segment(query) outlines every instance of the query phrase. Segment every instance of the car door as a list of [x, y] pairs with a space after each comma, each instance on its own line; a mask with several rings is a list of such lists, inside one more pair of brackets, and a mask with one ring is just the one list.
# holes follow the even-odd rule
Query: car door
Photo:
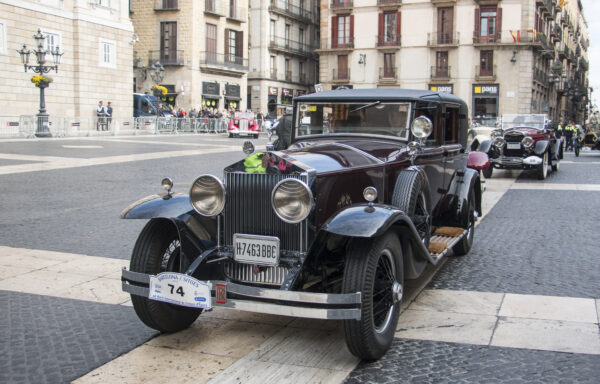
[[451, 182], [457, 170], [464, 167], [466, 163], [466, 155], [465, 150], [461, 144], [459, 138], [459, 105], [446, 104], [443, 109], [443, 141], [442, 146], [444, 161], [444, 168], [443, 195], [447, 192]]

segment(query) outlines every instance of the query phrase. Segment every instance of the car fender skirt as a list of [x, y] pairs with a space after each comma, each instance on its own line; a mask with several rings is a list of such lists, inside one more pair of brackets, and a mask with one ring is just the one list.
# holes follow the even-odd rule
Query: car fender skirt
[[430, 255], [428, 250], [424, 246], [412, 221], [404, 212], [392, 206], [379, 204], [370, 205], [366, 204], [359, 204], [344, 209], [338, 212], [329, 219], [322, 227], [323, 231], [341, 236], [370, 238], [382, 235], [392, 227], [400, 233], [403, 239], [408, 239], [411, 243], [416, 256], [429, 261], [434, 264], [436, 263]]
[[150, 195], [135, 202], [123, 210], [120, 215], [120, 219], [140, 219], [163, 218], [171, 218], [176, 217], [193, 210], [192, 206], [187, 195], [181, 194], [173, 194], [169, 197], [165, 194], [157, 194], [155, 195]]
[[545, 140], [541, 140], [537, 142], [536, 143], [534, 151], [535, 154], [540, 156], [544, 154], [548, 148], [549, 142], [550, 141]]

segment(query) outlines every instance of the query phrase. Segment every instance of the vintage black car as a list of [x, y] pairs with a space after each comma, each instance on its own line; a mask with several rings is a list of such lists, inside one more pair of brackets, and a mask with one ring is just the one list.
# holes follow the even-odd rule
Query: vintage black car
[[[474, 237], [474, 224], [481, 211], [481, 188], [479, 170], [489, 163], [483, 153], [474, 153], [474, 169], [467, 168], [467, 104], [453, 95], [417, 90], [366, 89], [326, 91], [294, 98], [293, 115], [282, 118], [277, 128], [279, 137], [273, 150], [255, 153], [225, 169], [222, 178], [204, 173], [195, 180], [188, 196], [170, 193], [172, 182], [167, 178], [163, 183], [168, 192], [140, 200], [123, 211], [121, 217], [127, 219], [149, 219], [133, 248], [130, 269], [122, 271], [123, 289], [131, 294], [136, 313], [145, 324], [162, 332], [175, 332], [186, 328], [205, 310], [220, 306], [265, 313], [300, 317], [343, 320], [347, 344], [352, 354], [367, 359], [377, 359], [387, 351], [393, 339], [406, 280], [418, 278], [428, 265], [437, 265], [446, 254], [464, 255], [470, 251]], [[290, 146], [281, 151], [283, 136]]]
[[539, 179], [546, 179], [550, 167], [554, 171], [558, 171], [560, 161], [563, 157], [563, 150], [560, 138], [556, 137], [554, 130], [548, 127], [544, 114], [511, 114], [502, 116], [501, 129], [492, 131], [491, 140], [483, 141], [478, 149], [489, 155], [491, 166], [483, 170], [483, 175], [487, 178], [491, 177], [494, 168], [503, 169], [521, 169], [534, 171]]

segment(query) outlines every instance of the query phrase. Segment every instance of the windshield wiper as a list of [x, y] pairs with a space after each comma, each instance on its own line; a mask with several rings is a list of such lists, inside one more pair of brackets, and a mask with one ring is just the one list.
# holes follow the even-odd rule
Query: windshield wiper
[[350, 113], [355, 112], [360, 110], [369, 108], [375, 106], [382, 103], [380, 102], [382, 101], [375, 101], [375, 102], [361, 106], [357, 108], [350, 111]]

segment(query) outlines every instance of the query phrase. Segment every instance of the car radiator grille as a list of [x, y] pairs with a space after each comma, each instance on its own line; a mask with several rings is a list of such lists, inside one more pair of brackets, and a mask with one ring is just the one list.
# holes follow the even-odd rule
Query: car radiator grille
[[[510, 143], [521, 143], [524, 137], [525, 136], [521, 134], [511, 135], [506, 134], [504, 137], [505, 142]], [[504, 155], [510, 157], [521, 157], [522, 155], [522, 150], [520, 149], [508, 149], [505, 147], [504, 151]]]
[[237, 233], [270, 236], [277, 236], [280, 240], [280, 250], [305, 252], [307, 246], [306, 233], [307, 225], [306, 221], [296, 224], [290, 224], [283, 222], [275, 213], [271, 204], [271, 197], [273, 189], [278, 182], [284, 179], [293, 178], [307, 182], [306, 176], [298, 175], [251, 174], [231, 172], [225, 174], [225, 183], [227, 202], [224, 211], [224, 245], [233, 246], [233, 235]]
[[270, 285], [282, 285], [289, 271], [288, 268], [279, 266], [275, 267], [258, 267], [254, 265], [233, 262], [233, 261], [224, 262], [224, 271], [227, 276], [233, 280], [246, 282], [249, 283], [254, 283]]
[[248, 129], [248, 120], [239, 120], [239, 129], [242, 131], [247, 131]]

